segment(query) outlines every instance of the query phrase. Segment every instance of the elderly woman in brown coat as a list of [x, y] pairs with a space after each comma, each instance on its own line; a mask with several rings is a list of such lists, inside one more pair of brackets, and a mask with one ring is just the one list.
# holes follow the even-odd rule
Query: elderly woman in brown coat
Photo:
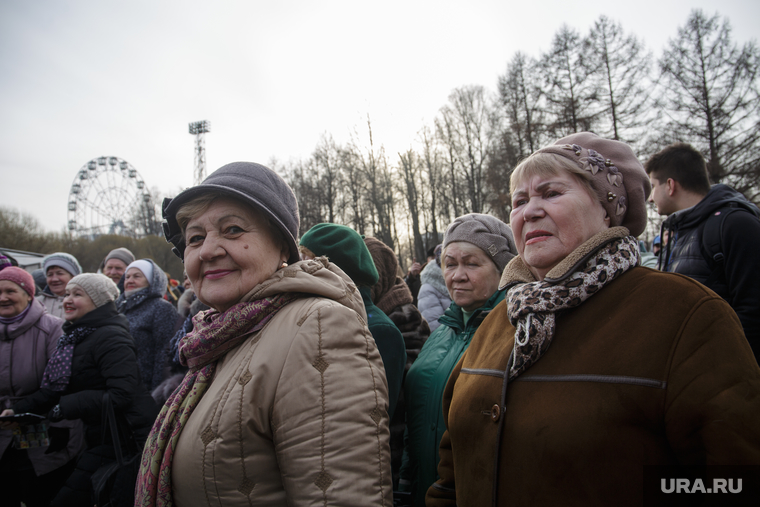
[[[646, 225], [646, 201], [651, 188], [643, 168], [628, 145], [580, 132], [536, 152], [517, 167], [511, 176], [512, 226], [519, 255], [504, 269], [500, 286], [508, 291], [505, 299], [482, 324], [450, 378], [444, 394], [444, 411], [447, 429], [440, 443], [440, 479], [427, 490], [427, 506], [540, 505], [637, 505], [675, 500], [660, 490], [663, 469], [653, 469], [653, 476], [645, 475], [646, 465], [705, 467], [709, 465], [760, 465], [760, 373], [735, 312], [719, 296], [689, 278], [640, 267], [637, 237]], [[745, 485], [758, 479], [745, 475]], [[651, 485], [655, 496], [644, 496]]]

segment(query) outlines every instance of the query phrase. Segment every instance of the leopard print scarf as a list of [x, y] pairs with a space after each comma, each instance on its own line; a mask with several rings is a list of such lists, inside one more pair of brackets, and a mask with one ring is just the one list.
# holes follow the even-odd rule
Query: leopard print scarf
[[546, 278], [542, 281], [519, 283], [510, 288], [507, 295], [508, 314], [512, 325], [516, 327], [513, 364], [508, 379], [512, 380], [525, 371], [547, 351], [555, 334], [557, 312], [577, 307], [608, 284], [631, 268], [639, 264], [640, 260], [638, 241], [633, 236], [625, 236], [605, 243], [585, 257], [563, 276], [557, 279]]

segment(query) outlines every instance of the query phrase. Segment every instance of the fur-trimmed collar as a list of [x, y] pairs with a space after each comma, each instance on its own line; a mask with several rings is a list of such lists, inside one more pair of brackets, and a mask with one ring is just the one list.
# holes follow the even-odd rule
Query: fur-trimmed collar
[[[630, 235], [629, 230], [621, 226], [607, 229], [595, 235], [577, 248], [547, 273], [543, 281], [550, 283], [559, 283], [574, 272], [587, 261], [589, 256], [593, 255], [602, 246], [610, 242]], [[500, 290], [515, 283], [528, 283], [538, 281], [520, 256], [513, 259], [504, 269], [499, 285]]]

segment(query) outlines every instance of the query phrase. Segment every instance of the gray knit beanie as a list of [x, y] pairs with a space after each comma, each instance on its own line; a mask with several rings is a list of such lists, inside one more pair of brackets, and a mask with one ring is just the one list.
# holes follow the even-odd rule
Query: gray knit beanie
[[218, 192], [243, 201], [265, 215], [281, 232], [288, 245], [290, 256], [287, 263], [299, 262], [299, 255], [297, 242], [299, 223], [299, 214], [297, 201], [294, 192], [280, 176], [270, 169], [262, 165], [249, 162], [234, 162], [221, 167], [210, 175], [201, 184], [182, 192], [173, 199], [165, 199], [163, 204], [164, 234], [168, 241], [174, 245], [174, 252], [183, 260], [185, 245], [181, 229], [176, 219], [176, 212], [187, 202], [205, 193]]
[[501, 273], [510, 260], [517, 255], [517, 251], [512, 231], [508, 225], [500, 220], [490, 215], [475, 213], [471, 213], [457, 218], [449, 225], [444, 237], [443, 250], [452, 242], [466, 242], [477, 246], [487, 254], [495, 264]]
[[49, 267], [54, 266], [59, 267], [65, 270], [73, 276], [79, 275], [82, 271], [81, 267], [76, 258], [68, 253], [62, 252], [58, 252], [49, 255], [43, 259], [43, 268], [46, 274]]
[[119, 295], [119, 290], [112, 280], [105, 275], [92, 273], [84, 273], [74, 277], [67, 283], [67, 290], [74, 286], [78, 286], [82, 288], [91, 299], [97, 308], [117, 299]]
[[109, 252], [104, 261], [104, 264], [108, 262], [108, 260], [113, 259], [117, 259], [121, 261], [126, 265], [128, 265], [135, 261], [135, 257], [129, 249], [122, 247], [113, 250]]

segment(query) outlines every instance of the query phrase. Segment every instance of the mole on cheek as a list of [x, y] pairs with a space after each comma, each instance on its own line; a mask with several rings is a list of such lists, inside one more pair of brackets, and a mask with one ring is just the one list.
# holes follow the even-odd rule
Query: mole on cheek
[[248, 249], [249, 247], [249, 245], [245, 244], [244, 247], [244, 249]]

